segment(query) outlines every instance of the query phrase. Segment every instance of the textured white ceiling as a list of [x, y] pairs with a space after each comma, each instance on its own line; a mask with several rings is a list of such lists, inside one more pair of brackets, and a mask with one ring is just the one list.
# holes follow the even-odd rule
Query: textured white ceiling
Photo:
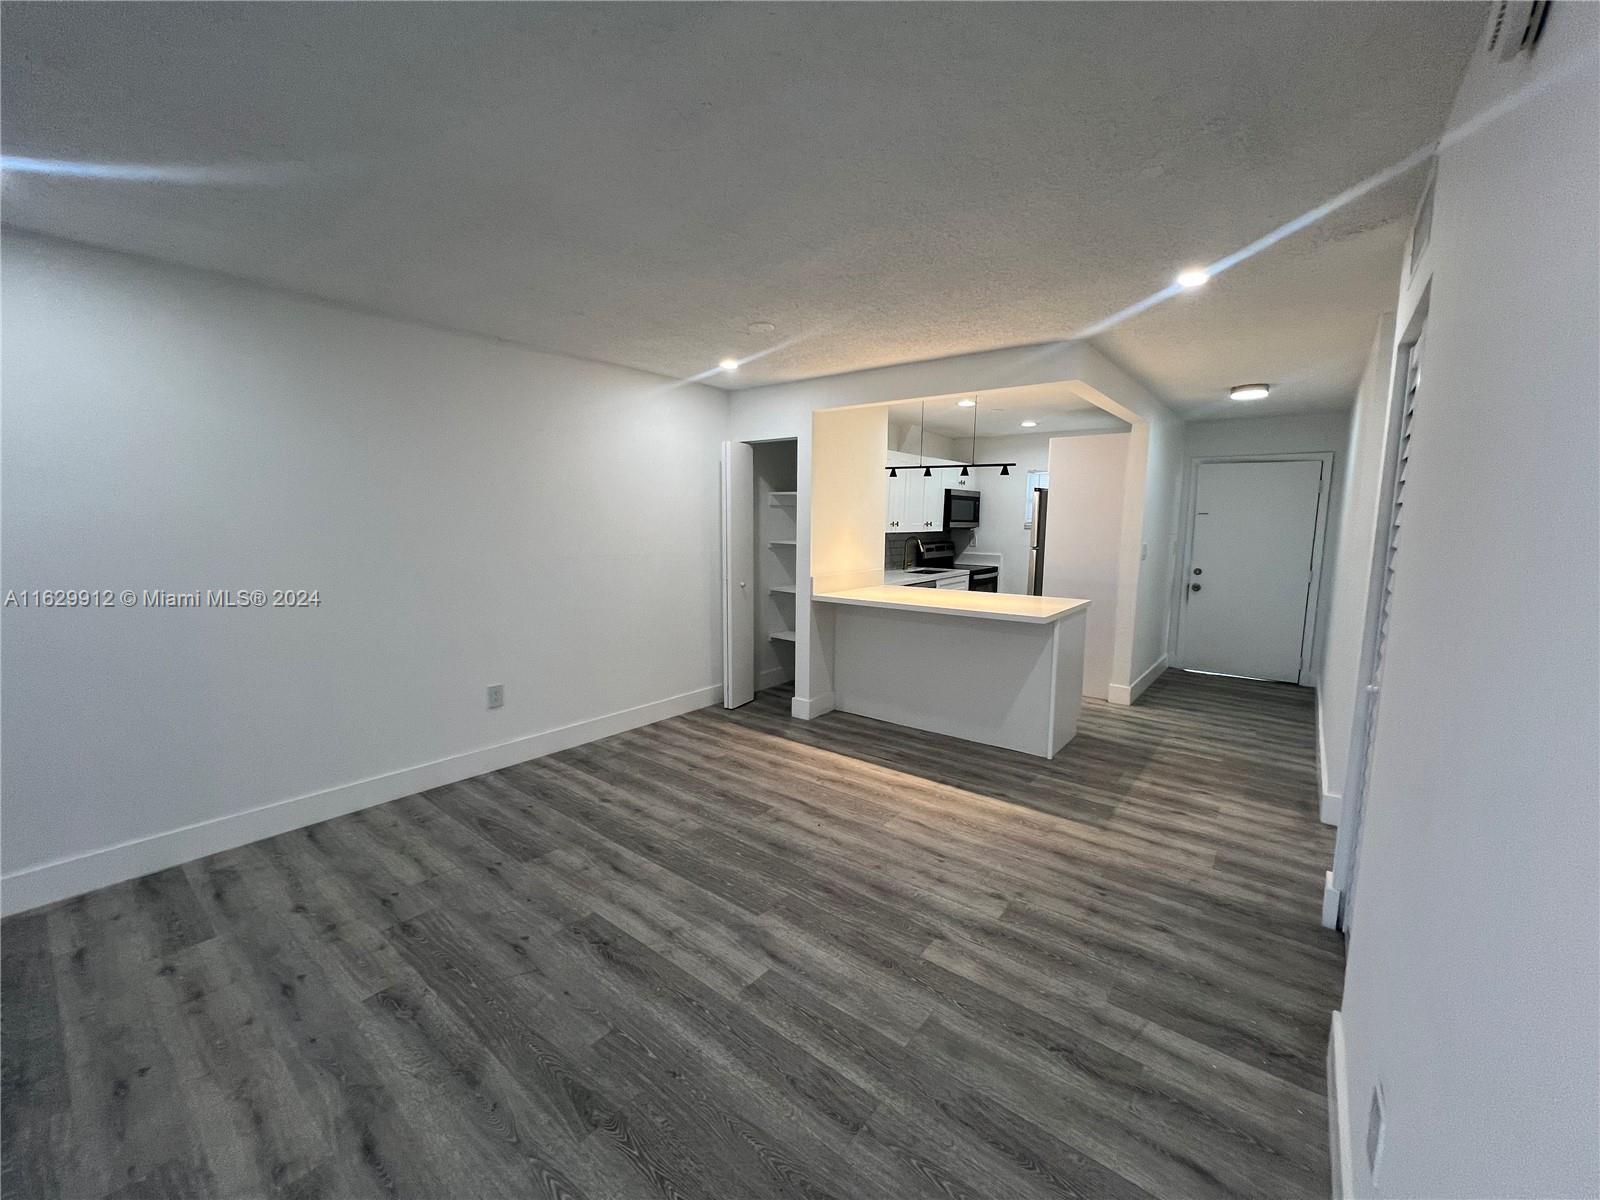
[[[226, 272], [373, 310], [682, 377], [777, 346], [722, 382], [742, 386], [1062, 337], [1165, 285], [1180, 265], [1217, 259], [1437, 137], [1485, 9], [1475, 4], [682, 4], [6, 4], [1, 28], [4, 152], [79, 161], [227, 166], [219, 183], [6, 177], [5, 218], [18, 226]], [[1393, 301], [1405, 220], [1422, 183], [1414, 172], [1217, 280], [1105, 335], [1102, 346], [1187, 411], [1201, 412], [1233, 382], [1268, 378], [1285, 408], [1348, 400], [1376, 317]]]

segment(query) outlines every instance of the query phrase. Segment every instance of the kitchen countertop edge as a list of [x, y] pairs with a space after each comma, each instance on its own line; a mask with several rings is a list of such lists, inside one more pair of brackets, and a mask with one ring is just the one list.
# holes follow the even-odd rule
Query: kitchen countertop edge
[[1033, 624], [1049, 624], [1087, 610], [1091, 601], [1081, 599], [930, 588], [909, 588], [903, 585], [882, 585], [814, 593], [812, 601], [838, 604]]

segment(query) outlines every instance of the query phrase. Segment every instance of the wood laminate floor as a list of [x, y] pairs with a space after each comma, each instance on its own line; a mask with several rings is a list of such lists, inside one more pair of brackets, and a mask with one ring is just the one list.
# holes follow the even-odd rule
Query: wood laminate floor
[[1324, 1039], [1343, 973], [1340, 941], [1318, 927], [1318, 898], [1332, 838], [1317, 822], [1311, 693], [1294, 688], [1169, 673], [1132, 710], [1087, 704], [1077, 739], [1053, 763], [838, 714], [798, 723], [779, 692], [737, 711], [704, 710], [8, 919], [3, 925], [4, 1195], [20, 1197], [716, 1197], [1171, 1197], [1327, 1195]]

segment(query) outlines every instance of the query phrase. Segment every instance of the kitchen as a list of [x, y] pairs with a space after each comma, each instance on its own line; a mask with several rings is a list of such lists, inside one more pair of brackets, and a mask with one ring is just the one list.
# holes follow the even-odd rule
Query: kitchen
[[1063, 389], [1045, 386], [1013, 388], [907, 401], [888, 406], [888, 441], [886, 459], [885, 584], [1028, 595], [1045, 595], [1045, 540], [1049, 525], [1048, 497], [1050, 442], [1055, 437], [1128, 430], [1128, 424]]
[[[812, 717], [834, 709], [1051, 758], [1072, 738], [1083, 695], [1105, 699], [1118, 611], [1115, 587], [1124, 551], [1122, 499], [1131, 425], [1067, 384], [1044, 384], [923, 397], [814, 412], [808, 465], [797, 443], [729, 443], [724, 495], [758, 497], [752, 509], [734, 503], [726, 516], [731, 548], [725, 563], [727, 660], [724, 703], [736, 707], [762, 688], [796, 682], [795, 713]], [[1051, 473], [1060, 470], [1069, 504], [1052, 507]], [[1084, 453], [1091, 450], [1115, 472], [1096, 471]], [[782, 465], [777, 475], [761, 465], [776, 452]]]

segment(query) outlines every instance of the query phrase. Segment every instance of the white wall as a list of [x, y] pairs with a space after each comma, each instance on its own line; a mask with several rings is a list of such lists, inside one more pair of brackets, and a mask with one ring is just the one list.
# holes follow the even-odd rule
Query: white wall
[[[978, 459], [990, 462], [1017, 462], [1010, 475], [1002, 476], [996, 471], [987, 471], [982, 482], [982, 521], [967, 549], [1001, 555], [1001, 566], [998, 584], [1000, 592], [1027, 593], [1027, 564], [1031, 531], [1023, 526], [1027, 495], [1027, 472], [1048, 470], [1050, 439], [1064, 435], [1058, 432], [979, 438], [977, 444]], [[1084, 414], [1083, 433], [1127, 430], [1127, 424], [1102, 413]], [[1081, 431], [1073, 429], [1071, 437]]]
[[[1121, 664], [1114, 666], [1111, 698], [1116, 702], [1130, 702], [1169, 665], [1170, 613], [1179, 552], [1182, 467], [1188, 430], [1180, 421], [1174, 420], [1153, 420], [1133, 429], [1129, 463], [1129, 482], [1142, 489], [1143, 502], [1137, 519], [1133, 518], [1132, 497], [1124, 512], [1124, 540], [1122, 582], [1119, 586], [1119, 605], [1129, 604], [1127, 579], [1137, 580], [1132, 602], [1137, 610], [1133, 644], [1127, 651], [1129, 685], [1126, 692], [1120, 691]], [[1136, 478], [1141, 466], [1138, 447], [1141, 436], [1145, 439], [1144, 479]]]
[[[1183, 444], [1183, 424], [1143, 385], [1089, 345], [1079, 343], [1050, 343], [930, 360], [738, 392], [732, 396], [729, 437], [737, 439], [799, 437], [802, 488], [811, 470], [810, 413], [815, 410], [1049, 382], [1064, 382], [1079, 395], [1132, 425], [1133, 455], [1128, 474], [1121, 573], [1126, 586], [1120, 589], [1118, 643], [1114, 654], [1112, 696], [1125, 704], [1165, 661]], [[809, 551], [809, 528], [801, 528], [802, 553]], [[797, 690], [806, 686], [803, 662], [798, 673]], [[1150, 547], [1147, 561], [1140, 561], [1144, 546]]]
[[1244, 416], [1185, 423], [1186, 452], [1191, 459], [1200, 457], [1298, 452], [1345, 452], [1351, 414], [1348, 408], [1314, 410], [1300, 414], [1259, 417]]
[[[1329, 508], [1323, 544], [1323, 577], [1314, 624], [1311, 660], [1312, 681], [1319, 680], [1333, 589], [1328, 578], [1341, 523], [1343, 485], [1351, 416], [1349, 408], [1265, 417], [1240, 417], [1192, 422], [1185, 425], [1187, 463], [1184, 469], [1184, 495], [1189, 494], [1198, 458], [1300, 453], [1329, 453], [1334, 455], [1329, 492]], [[1181, 619], [1181, 605], [1175, 604], [1174, 620]]]
[[1049, 441], [1048, 460], [1051, 482], [1045, 551], [1044, 594], [1087, 599], [1092, 602], [1086, 620], [1082, 689], [1084, 695], [1107, 700], [1112, 679], [1123, 533], [1123, 500], [1132, 439], [1131, 432], [1055, 438]]
[[929, 459], [940, 458], [955, 461], [968, 461], [970, 442], [962, 441], [958, 444], [957, 439], [931, 431], [923, 432], [913, 420], [910, 424], [895, 421], [898, 415], [890, 408], [887, 442], [887, 449], [915, 454], [920, 452]]
[[[805, 593], [882, 584], [884, 568], [883, 542], [887, 508], [884, 463], [887, 441], [887, 409], [882, 406], [812, 414], [812, 467], [808, 497], [810, 541], [809, 572], [803, 567], [800, 576], [809, 580]], [[809, 669], [796, 675], [806, 686], [797, 686], [795, 713], [808, 719], [833, 707], [834, 611], [829, 605], [808, 605], [809, 619], [797, 651]]]
[[[715, 699], [719, 674], [718, 449], [728, 415], [724, 392], [383, 319], [86, 247], [10, 234], [4, 240], [4, 588], [306, 588], [320, 591], [321, 607], [301, 610], [8, 609], [3, 613], [4, 897], [8, 910], [41, 902], [595, 736], [609, 725], [563, 728], [621, 713], [610, 725], [634, 723]], [[505, 684], [505, 708], [486, 712], [485, 686]]]
[[1318, 752], [1323, 819], [1336, 823], [1344, 792], [1365, 627], [1382, 502], [1383, 470], [1390, 435], [1394, 332], [1393, 315], [1380, 319], [1352, 410], [1341, 481], [1342, 502], [1336, 538], [1331, 539], [1330, 573], [1324, 576], [1327, 616], [1324, 627], [1322, 668], [1318, 682]]
[[[1355, 1194], [1380, 1196], [1591, 1197], [1600, 1194], [1600, 789], [1596, 732], [1600, 725], [1600, 471], [1600, 271], [1600, 6], [1554, 4], [1536, 54], [1502, 66], [1475, 54], [1451, 121], [1454, 128], [1510, 98], [1498, 116], [1440, 153], [1432, 244], [1418, 278], [1406, 282], [1396, 322], [1403, 332], [1426, 302], [1427, 329], [1371, 777], [1363, 823], [1343, 1008]], [[1389, 1118], [1380, 1170], [1371, 1178], [1364, 1154], [1370, 1094], [1382, 1082]]]

